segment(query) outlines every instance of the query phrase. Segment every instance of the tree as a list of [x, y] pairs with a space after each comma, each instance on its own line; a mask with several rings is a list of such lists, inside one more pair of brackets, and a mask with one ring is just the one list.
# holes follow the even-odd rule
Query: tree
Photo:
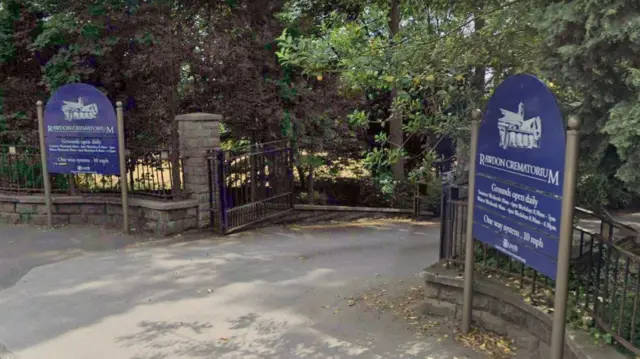
[[[228, 124], [240, 137], [258, 133], [265, 136], [264, 140], [279, 135], [281, 118], [281, 105], [277, 97], [277, 87], [269, 78], [278, 77], [280, 72], [272, 43], [282, 28], [275, 15], [280, 9], [280, 1], [199, 1], [149, 0], [145, 1], [99, 0], [90, 3], [62, 0], [10, 0], [0, 11], [0, 35], [4, 40], [1, 49], [2, 76], [5, 104], [2, 112], [5, 119], [34, 118], [23, 113], [38, 99], [46, 100], [47, 94], [69, 82], [86, 82], [97, 86], [113, 101], [121, 100], [125, 103], [127, 143], [134, 147], [176, 146], [174, 119], [176, 112], [203, 111], [222, 113], [230, 120]], [[9, 94], [21, 94], [20, 111], [16, 110]], [[9, 83], [22, 86], [24, 90], [10, 90]], [[30, 83], [39, 86], [40, 92], [34, 90]]]
[[299, 151], [295, 159], [302, 182], [320, 164], [334, 163], [346, 157], [360, 158], [387, 195], [397, 194], [405, 176], [411, 181], [430, 175], [431, 163], [443, 155], [436, 149], [454, 141], [457, 160], [465, 167], [470, 111], [482, 107], [495, 86], [512, 73], [531, 72], [549, 81], [565, 110], [583, 116], [584, 160], [581, 165], [581, 190], [599, 204], [625, 202], [625, 188], [640, 194], [639, 148], [635, 126], [640, 112], [637, 38], [639, 5], [630, 0], [579, 0], [570, 2], [507, 0], [418, 1], [412, 0], [142, 0], [95, 0], [89, 3], [66, 0], [7, 0], [0, 4], [0, 141], [13, 144], [37, 144], [34, 101], [44, 99], [59, 86], [72, 82], [88, 82], [100, 88], [113, 101], [125, 102], [127, 144], [132, 148], [173, 148], [177, 157], [177, 133], [173, 119], [177, 113], [200, 111], [220, 113], [225, 117], [224, 127], [238, 140], [264, 142], [288, 137]]
[[[307, 33], [297, 37], [285, 32], [281, 38], [279, 57], [284, 64], [301, 68], [304, 73], [318, 76], [324, 73], [339, 73], [344, 94], [364, 99], [364, 106], [359, 106], [350, 118], [355, 126], [382, 126], [374, 138], [380, 146], [373, 146], [366, 157], [366, 162], [380, 183], [391, 184], [390, 191], [397, 182], [393, 180], [393, 164], [404, 161], [411, 164], [410, 175], [416, 177], [415, 171], [428, 171], [430, 166], [424, 166], [424, 160], [433, 159], [433, 147], [448, 136], [466, 140], [470, 110], [481, 107], [492, 87], [508, 74], [533, 68], [537, 62], [530, 57], [536, 54], [536, 32], [526, 14], [524, 2], [514, 1], [464, 1], [454, 3], [435, 1], [427, 3], [408, 1], [374, 1], [360, 2], [358, 8], [348, 7], [353, 2], [345, 1], [343, 6], [355, 12], [335, 12], [332, 7], [325, 13], [313, 16], [316, 26], [307, 26]], [[309, 1], [290, 0], [289, 5], [289, 19], [308, 19]], [[374, 111], [375, 107], [366, 105], [377, 102], [381, 97], [389, 99], [386, 111]], [[404, 134], [399, 137], [396, 126], [388, 126], [396, 119], [401, 121]], [[406, 146], [414, 140], [422, 144], [408, 153]], [[397, 14], [400, 21], [390, 21], [390, 14]], [[401, 144], [395, 145], [398, 137], [402, 138]], [[402, 24], [397, 29], [392, 24]]]
[[174, 119], [176, 113], [204, 111], [224, 114], [225, 129], [233, 133], [234, 139], [263, 142], [290, 137], [296, 145], [319, 151], [338, 148], [347, 155], [355, 150], [352, 133], [333, 121], [341, 110], [344, 99], [337, 94], [334, 80], [329, 76], [320, 81], [278, 63], [275, 38], [282, 32], [283, 24], [277, 15], [281, 12], [282, 0], [226, 1], [200, 1], [150, 0], [144, 1], [98, 0], [87, 3], [65, 0], [10, 0], [0, 10], [0, 35], [4, 41], [0, 45], [0, 81], [5, 94], [0, 96], [2, 106], [0, 134], [7, 141], [37, 143], [34, 104], [37, 99], [45, 100], [52, 91], [67, 83], [87, 82], [101, 89], [114, 103], [119, 100], [125, 103], [125, 134], [131, 157], [141, 155], [152, 148], [172, 148], [172, 159], [177, 169], [177, 131]]
[[583, 138], [582, 164], [583, 182], [591, 184], [590, 192], [606, 193], [595, 201], [606, 205], [621, 200], [621, 181], [632, 191], [640, 194], [640, 133], [635, 130], [640, 124], [640, 50], [637, 45], [640, 32], [640, 3], [630, 0], [617, 0], [601, 2], [592, 0], [577, 0], [579, 1], [551, 3], [546, 7], [540, 17], [543, 21], [538, 26], [544, 35], [544, 70], [553, 81], [566, 90], [566, 110], [579, 114], [583, 122], [581, 131]]
[[[389, 142], [392, 147], [399, 150], [403, 153], [404, 151], [404, 139], [402, 115], [396, 111], [392, 111], [389, 121]], [[391, 3], [389, 9], [389, 27], [390, 47], [394, 46], [400, 31], [400, 0], [390, 0]], [[394, 180], [401, 181], [405, 178], [404, 160], [404, 156], [400, 156], [396, 161], [391, 163]], [[398, 95], [398, 89], [395, 85], [391, 90], [390, 101], [392, 104], [396, 99]]]
[[[40, 68], [42, 59], [33, 55], [29, 46], [37, 35], [42, 31], [42, 19], [35, 7], [22, 1], [16, 0], [9, 0], [0, 5], [0, 141], [7, 144], [30, 145], [37, 145], [36, 100], [44, 97], [44, 88], [40, 83]], [[48, 56], [44, 52], [41, 56]]]

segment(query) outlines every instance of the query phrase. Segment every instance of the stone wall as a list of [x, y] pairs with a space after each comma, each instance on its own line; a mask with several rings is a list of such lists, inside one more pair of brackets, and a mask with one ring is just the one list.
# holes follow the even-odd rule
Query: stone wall
[[[541, 311], [525, 302], [522, 298], [500, 284], [483, 280], [474, 280], [473, 309], [473, 319], [475, 323], [486, 329], [501, 335], [505, 335], [515, 340], [519, 350], [526, 353], [518, 357], [536, 359], [548, 359], [551, 340], [552, 316]], [[461, 273], [456, 270], [443, 268], [443, 263], [438, 263], [422, 271], [426, 284], [425, 295], [426, 299], [422, 309], [426, 313], [454, 318], [461, 320], [462, 315], [463, 281]], [[587, 333], [582, 331], [575, 331], [567, 328], [565, 343], [564, 359], [594, 359], [598, 358], [621, 359], [626, 358], [610, 346], [601, 346], [594, 344], [593, 338]]]
[[[200, 113], [194, 113], [177, 116], [179, 140], [183, 171], [184, 193], [189, 200], [166, 202], [133, 198], [129, 198], [129, 225], [132, 230], [138, 232], [149, 232], [155, 235], [164, 236], [180, 233], [191, 229], [208, 227], [210, 222], [209, 179], [207, 156], [220, 145], [220, 123], [222, 116], [214, 114]], [[99, 196], [53, 196], [52, 219], [54, 225], [64, 225], [85, 224], [115, 227], [122, 227], [122, 205], [119, 197]], [[24, 224], [47, 225], [47, 210], [43, 196], [22, 196], [0, 195], [0, 221], [16, 224]]]
[[[133, 231], [150, 233], [160, 236], [167, 236], [197, 228], [198, 214], [198, 204], [194, 201], [165, 202], [150, 200], [129, 198], [129, 222]], [[77, 196], [53, 196], [52, 217], [54, 225], [81, 225], [86, 224], [120, 228], [122, 224], [122, 206], [119, 197], [93, 196], [89, 197]], [[46, 206], [43, 196], [8, 196], [0, 195], [0, 220], [13, 224], [23, 224], [46, 225]]]

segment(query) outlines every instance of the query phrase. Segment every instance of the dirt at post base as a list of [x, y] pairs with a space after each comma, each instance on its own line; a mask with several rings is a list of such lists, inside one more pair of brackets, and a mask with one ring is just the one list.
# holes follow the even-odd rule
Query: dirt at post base
[[475, 326], [470, 333], [465, 335], [461, 333], [458, 322], [454, 319], [425, 314], [421, 310], [421, 306], [425, 299], [424, 282], [418, 275], [408, 280], [383, 281], [381, 285], [361, 293], [355, 297], [345, 298], [350, 306], [363, 306], [366, 311], [370, 311], [380, 315], [393, 315], [395, 319], [406, 323], [407, 329], [414, 333], [417, 338], [432, 337], [444, 345], [460, 345], [471, 349], [474, 355], [465, 358], [484, 358], [509, 359], [528, 358], [527, 353], [519, 353], [513, 339], [505, 337]]

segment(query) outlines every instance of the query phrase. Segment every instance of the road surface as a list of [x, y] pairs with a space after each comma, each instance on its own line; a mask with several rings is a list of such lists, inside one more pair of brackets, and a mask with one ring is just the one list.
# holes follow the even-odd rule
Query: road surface
[[347, 300], [367, 290], [395, 283], [422, 284], [416, 273], [438, 260], [439, 227], [435, 223], [418, 225], [405, 222], [361, 222], [356, 224], [262, 229], [222, 238], [213, 237], [196, 240], [176, 239], [141, 245], [135, 244], [138, 239], [95, 228], [71, 228], [48, 230], [0, 225], [0, 358], [129, 359], [202, 358], [454, 358], [481, 357], [468, 349], [458, 347], [454, 341], [429, 336], [418, 338], [401, 318], [374, 310], [361, 303], [351, 306]]

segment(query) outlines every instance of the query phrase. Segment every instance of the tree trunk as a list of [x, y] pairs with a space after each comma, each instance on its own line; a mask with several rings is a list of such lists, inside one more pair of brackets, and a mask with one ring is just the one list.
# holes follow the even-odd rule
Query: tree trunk
[[[468, 173], [470, 160], [469, 155], [469, 147], [468, 149], [469, 138], [458, 139], [458, 144], [456, 147], [456, 156], [459, 168], [457, 172], [458, 182], [466, 182], [468, 179]], [[476, 64], [474, 70], [474, 74], [472, 78], [473, 95], [475, 99], [480, 99], [484, 95], [485, 87], [486, 67], [482, 64]], [[474, 20], [474, 30], [477, 34], [485, 25], [485, 19], [476, 16]], [[473, 102], [474, 107], [478, 102], [477, 101]], [[479, 14], [481, 9], [477, 9]], [[471, 119], [469, 114], [469, 124]]]
[[[474, 90], [476, 91], [476, 95], [479, 99], [484, 93], [485, 87], [486, 67], [482, 64], [477, 64], [474, 70], [473, 83]], [[476, 33], [483, 29], [485, 25], [485, 19], [477, 16], [474, 20], [474, 30]], [[476, 34], [478, 37], [480, 35]]]
[[313, 205], [315, 201], [314, 176], [314, 167], [310, 165], [309, 169], [308, 184], [308, 204]]
[[306, 177], [304, 169], [302, 166], [297, 165], [295, 166], [298, 173], [298, 176], [300, 180], [300, 186], [301, 190], [304, 190], [306, 187]]
[[126, 166], [130, 169], [128, 170], [129, 176], [129, 182], [130, 183], [126, 184], [129, 190], [133, 191], [135, 188], [135, 177], [136, 165], [134, 164], [138, 163], [137, 158], [134, 157], [130, 155], [126, 162]]
[[78, 193], [78, 191], [75, 180], [75, 176], [73, 174], [69, 174], [68, 176], [67, 174], [67, 178], [69, 186], [69, 194], [72, 195], [77, 195]]
[[171, 126], [171, 139], [170, 137], [171, 147], [170, 156], [172, 181], [171, 192], [175, 199], [180, 199], [181, 193], [181, 169], [179, 147], [179, 143], [178, 124], [176, 120], [175, 102], [175, 85], [172, 85], [172, 94], [170, 114], [172, 119]]
[[[403, 146], [404, 139], [402, 127], [402, 117], [395, 113], [391, 110], [391, 117], [389, 123], [389, 141], [392, 148], [402, 148]], [[390, 17], [389, 25], [390, 31], [390, 41], [393, 47], [394, 36], [399, 32], [400, 21], [399, 4], [399, 0], [391, 0]], [[404, 159], [400, 158], [396, 163], [392, 164], [392, 170], [394, 178], [399, 181], [404, 180]], [[390, 104], [391, 108], [397, 95], [397, 88], [394, 87], [391, 92]]]

